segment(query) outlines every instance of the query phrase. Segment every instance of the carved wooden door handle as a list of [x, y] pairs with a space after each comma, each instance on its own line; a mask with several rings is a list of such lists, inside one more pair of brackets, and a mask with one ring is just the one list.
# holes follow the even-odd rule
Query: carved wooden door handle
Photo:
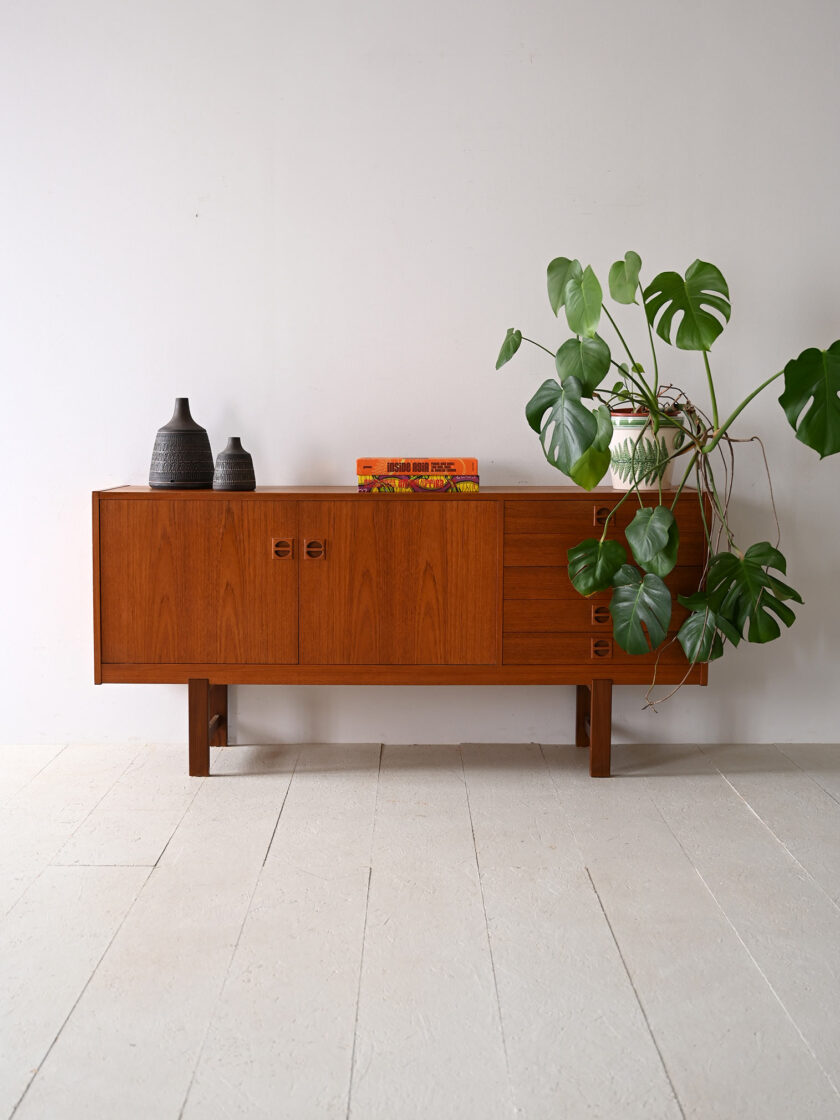
[[326, 539], [304, 539], [304, 559], [309, 560], [313, 560], [324, 559], [326, 555]]
[[294, 538], [272, 538], [271, 545], [271, 552], [274, 559], [294, 559]]

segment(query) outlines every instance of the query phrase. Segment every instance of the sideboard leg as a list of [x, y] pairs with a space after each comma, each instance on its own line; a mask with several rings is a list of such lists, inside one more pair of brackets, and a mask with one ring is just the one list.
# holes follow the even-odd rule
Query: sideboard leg
[[189, 735], [189, 775], [194, 776], [208, 776], [210, 772], [209, 729], [210, 686], [208, 679], [189, 679], [188, 684]]
[[591, 695], [590, 688], [585, 685], [577, 685], [576, 690], [576, 707], [575, 746], [583, 748], [588, 747], [590, 743], [590, 730], [589, 726], [591, 705]]
[[209, 704], [210, 718], [213, 725], [210, 740], [210, 746], [228, 746], [228, 686], [224, 684], [214, 684], [210, 686]]
[[590, 776], [595, 777], [609, 777], [611, 772], [611, 726], [612, 680], [593, 680], [591, 687], [590, 757]]

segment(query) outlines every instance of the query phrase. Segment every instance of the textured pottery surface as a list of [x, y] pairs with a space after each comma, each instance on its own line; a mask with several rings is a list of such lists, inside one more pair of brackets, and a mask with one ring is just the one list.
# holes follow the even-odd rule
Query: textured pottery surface
[[256, 484], [252, 456], [241, 446], [241, 437], [229, 437], [227, 445], [217, 457], [213, 485], [213, 490], [254, 490]]
[[635, 484], [640, 490], [656, 489], [660, 484], [666, 489], [670, 484], [673, 472], [673, 461], [668, 458], [680, 445], [685, 437], [678, 428], [663, 423], [655, 436], [647, 416], [612, 414], [613, 434], [610, 445], [611, 460], [610, 469], [611, 482], [614, 488], [628, 490]]
[[194, 421], [190, 413], [188, 398], [176, 398], [174, 412], [170, 421], [158, 431], [153, 450], [149, 475], [149, 485], [153, 488], [176, 489], [210, 489], [213, 481], [213, 456], [206, 430]]

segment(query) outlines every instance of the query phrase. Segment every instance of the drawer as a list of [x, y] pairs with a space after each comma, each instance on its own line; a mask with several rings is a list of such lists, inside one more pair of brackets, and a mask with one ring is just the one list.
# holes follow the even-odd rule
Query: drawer
[[[609, 609], [609, 592], [596, 601], [578, 596], [576, 600], [507, 600], [504, 604], [504, 634], [525, 633], [551, 633], [569, 631], [596, 634], [603, 632], [612, 636], [612, 619]], [[672, 611], [671, 630], [677, 630], [690, 612], [677, 603]]]
[[[505, 600], [573, 600], [592, 604], [609, 603], [612, 591], [608, 590], [583, 599], [570, 583], [566, 566], [508, 567], [504, 569], [503, 595]], [[703, 574], [702, 565], [684, 567], [680, 564], [664, 581], [674, 594], [690, 595], [698, 590]]]
[[679, 644], [671, 635], [657, 651], [644, 655], [631, 655], [622, 650], [610, 635], [598, 635], [562, 632], [549, 634], [531, 632], [518, 634], [505, 634], [503, 641], [503, 665], [536, 665], [603, 666], [616, 665], [644, 667], [656, 665], [658, 655], [660, 665], [688, 667], [689, 663]]
[[[606, 519], [618, 500], [611, 497], [580, 500], [542, 500], [506, 501], [505, 506], [505, 534], [558, 534], [570, 539], [572, 545], [588, 537], [599, 536]], [[693, 493], [682, 498], [675, 512], [680, 529], [681, 537], [704, 536], [702, 520], [698, 503]], [[638, 499], [634, 496], [624, 502], [610, 522], [610, 531], [616, 529], [622, 533], [632, 520], [639, 507]], [[656, 492], [649, 497], [643, 497], [645, 505], [656, 505]]]
[[[522, 566], [566, 566], [568, 549], [594, 535], [591, 531], [587, 533], [570, 533], [565, 531], [556, 533], [522, 533], [504, 534], [504, 563], [505, 567]], [[702, 535], [685, 535], [681, 534], [679, 552], [680, 566], [702, 566], [705, 560], [706, 542]], [[610, 531], [609, 538], [618, 538], [627, 547], [624, 537]]]

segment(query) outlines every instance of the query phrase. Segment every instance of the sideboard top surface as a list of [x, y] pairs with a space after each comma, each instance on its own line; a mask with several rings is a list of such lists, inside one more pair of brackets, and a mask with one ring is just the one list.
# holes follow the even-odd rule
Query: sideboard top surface
[[[356, 486], [260, 486], [252, 491], [232, 491], [153, 489], [145, 485], [126, 485], [95, 492], [101, 499], [116, 498], [139, 498], [165, 500], [228, 500], [232, 498], [252, 500], [279, 498], [315, 498], [323, 496], [332, 499], [355, 499], [375, 501], [407, 500], [412, 501], [464, 501], [504, 499], [508, 500], [541, 498], [546, 497], [559, 500], [584, 500], [587, 496], [619, 498], [627, 493], [608, 486], [599, 486], [588, 492], [574, 485], [560, 486], [483, 486], [479, 492], [417, 493], [390, 493], [360, 494]], [[662, 490], [663, 498], [672, 499], [676, 490]], [[654, 490], [648, 494], [658, 496], [658, 491]]]

